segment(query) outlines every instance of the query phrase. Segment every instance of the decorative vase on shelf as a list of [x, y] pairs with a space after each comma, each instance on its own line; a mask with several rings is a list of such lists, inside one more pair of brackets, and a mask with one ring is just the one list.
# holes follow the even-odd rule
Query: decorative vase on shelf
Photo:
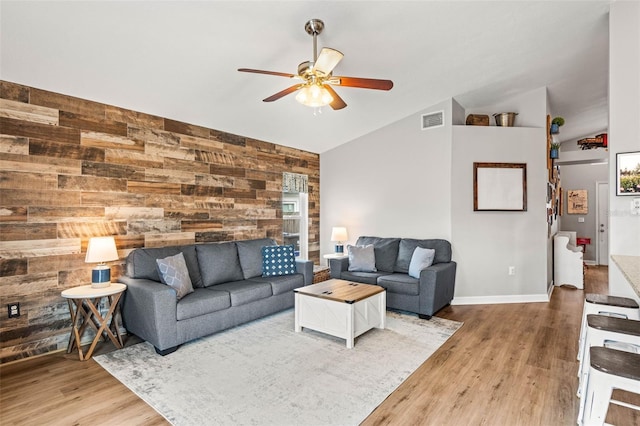
[[559, 132], [559, 127], [563, 126], [565, 123], [564, 117], [554, 117], [552, 121], [551, 120], [550, 130], [550, 134], [558, 134]]
[[553, 159], [557, 159], [559, 156], [559, 150], [557, 149], [552, 148], [550, 151], [550, 158]]

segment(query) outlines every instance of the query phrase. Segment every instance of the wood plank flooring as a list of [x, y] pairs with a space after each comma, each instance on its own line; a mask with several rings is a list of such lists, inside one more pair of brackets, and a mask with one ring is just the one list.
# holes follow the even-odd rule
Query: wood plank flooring
[[[440, 312], [437, 316], [465, 322], [464, 326], [373, 412], [362, 424], [371, 425], [575, 425], [579, 401], [575, 396], [577, 385], [577, 343], [584, 292], [607, 293], [607, 268], [590, 266], [587, 270], [585, 291], [566, 288], [556, 288], [549, 303], [463, 306], [451, 306]], [[79, 362], [76, 354], [58, 353], [0, 366], [0, 425], [164, 425], [169, 423], [93, 361]], [[640, 416], [628, 409], [612, 406], [606, 421], [621, 426], [640, 424]], [[629, 400], [638, 403], [636, 396], [628, 396]]]

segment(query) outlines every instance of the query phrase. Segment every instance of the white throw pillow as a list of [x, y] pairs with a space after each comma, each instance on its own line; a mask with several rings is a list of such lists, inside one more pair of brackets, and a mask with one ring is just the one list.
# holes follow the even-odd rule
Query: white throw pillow
[[177, 291], [177, 300], [180, 300], [181, 298], [194, 291], [183, 254], [181, 252], [176, 255], [167, 257], [163, 259], [156, 259], [157, 264], [160, 277], [162, 282]]
[[419, 247], [416, 247], [413, 253], [410, 263], [408, 273], [412, 277], [418, 279], [420, 278], [420, 272], [424, 269], [432, 265], [435, 255], [435, 249], [427, 249]]
[[349, 265], [348, 270], [352, 272], [376, 272], [374, 246], [372, 244], [364, 246], [356, 246], [348, 245], [347, 250], [348, 248]]

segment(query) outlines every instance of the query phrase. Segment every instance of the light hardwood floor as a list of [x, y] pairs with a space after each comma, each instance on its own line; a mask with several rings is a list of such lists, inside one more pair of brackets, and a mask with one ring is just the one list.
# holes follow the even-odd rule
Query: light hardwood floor
[[[441, 311], [437, 316], [465, 322], [463, 327], [451, 338], [365, 420], [363, 425], [574, 425], [578, 412], [576, 361], [577, 343], [584, 292], [607, 292], [607, 271], [605, 267], [588, 267], [585, 291], [557, 287], [549, 303], [464, 306], [452, 306]], [[165, 420], [93, 361], [79, 362], [76, 354], [57, 353], [0, 367], [0, 425], [155, 425], [168, 424]], [[640, 416], [630, 410], [612, 406], [607, 421], [622, 426], [640, 424]], [[637, 403], [637, 397], [624, 396]]]

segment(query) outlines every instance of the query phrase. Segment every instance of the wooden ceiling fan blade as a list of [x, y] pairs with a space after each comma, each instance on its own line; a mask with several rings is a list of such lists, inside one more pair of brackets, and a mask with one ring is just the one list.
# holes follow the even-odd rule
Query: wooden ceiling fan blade
[[287, 95], [296, 91], [304, 85], [295, 85], [281, 91], [271, 96], [264, 99], [263, 98], [263, 102], [272, 102], [277, 100]]
[[347, 105], [344, 101], [335, 91], [332, 87], [328, 85], [324, 85], [324, 88], [330, 93], [333, 98], [333, 100], [330, 104], [331, 108], [335, 110], [344, 109]]
[[312, 73], [318, 71], [325, 75], [329, 75], [337, 65], [342, 59], [344, 55], [339, 51], [335, 49], [325, 47], [321, 50], [320, 54], [316, 60], [314, 65], [312, 69]]
[[262, 74], [279, 76], [293, 78], [298, 76], [293, 74], [288, 73], [276, 72], [263, 70], [244, 68], [239, 68], [238, 71], [241, 72], [245, 72]]
[[341, 86], [363, 88], [381, 90], [390, 90], [393, 86], [393, 82], [390, 80], [375, 79], [365, 78], [349, 77], [341, 76], [334, 76], [328, 83]]

